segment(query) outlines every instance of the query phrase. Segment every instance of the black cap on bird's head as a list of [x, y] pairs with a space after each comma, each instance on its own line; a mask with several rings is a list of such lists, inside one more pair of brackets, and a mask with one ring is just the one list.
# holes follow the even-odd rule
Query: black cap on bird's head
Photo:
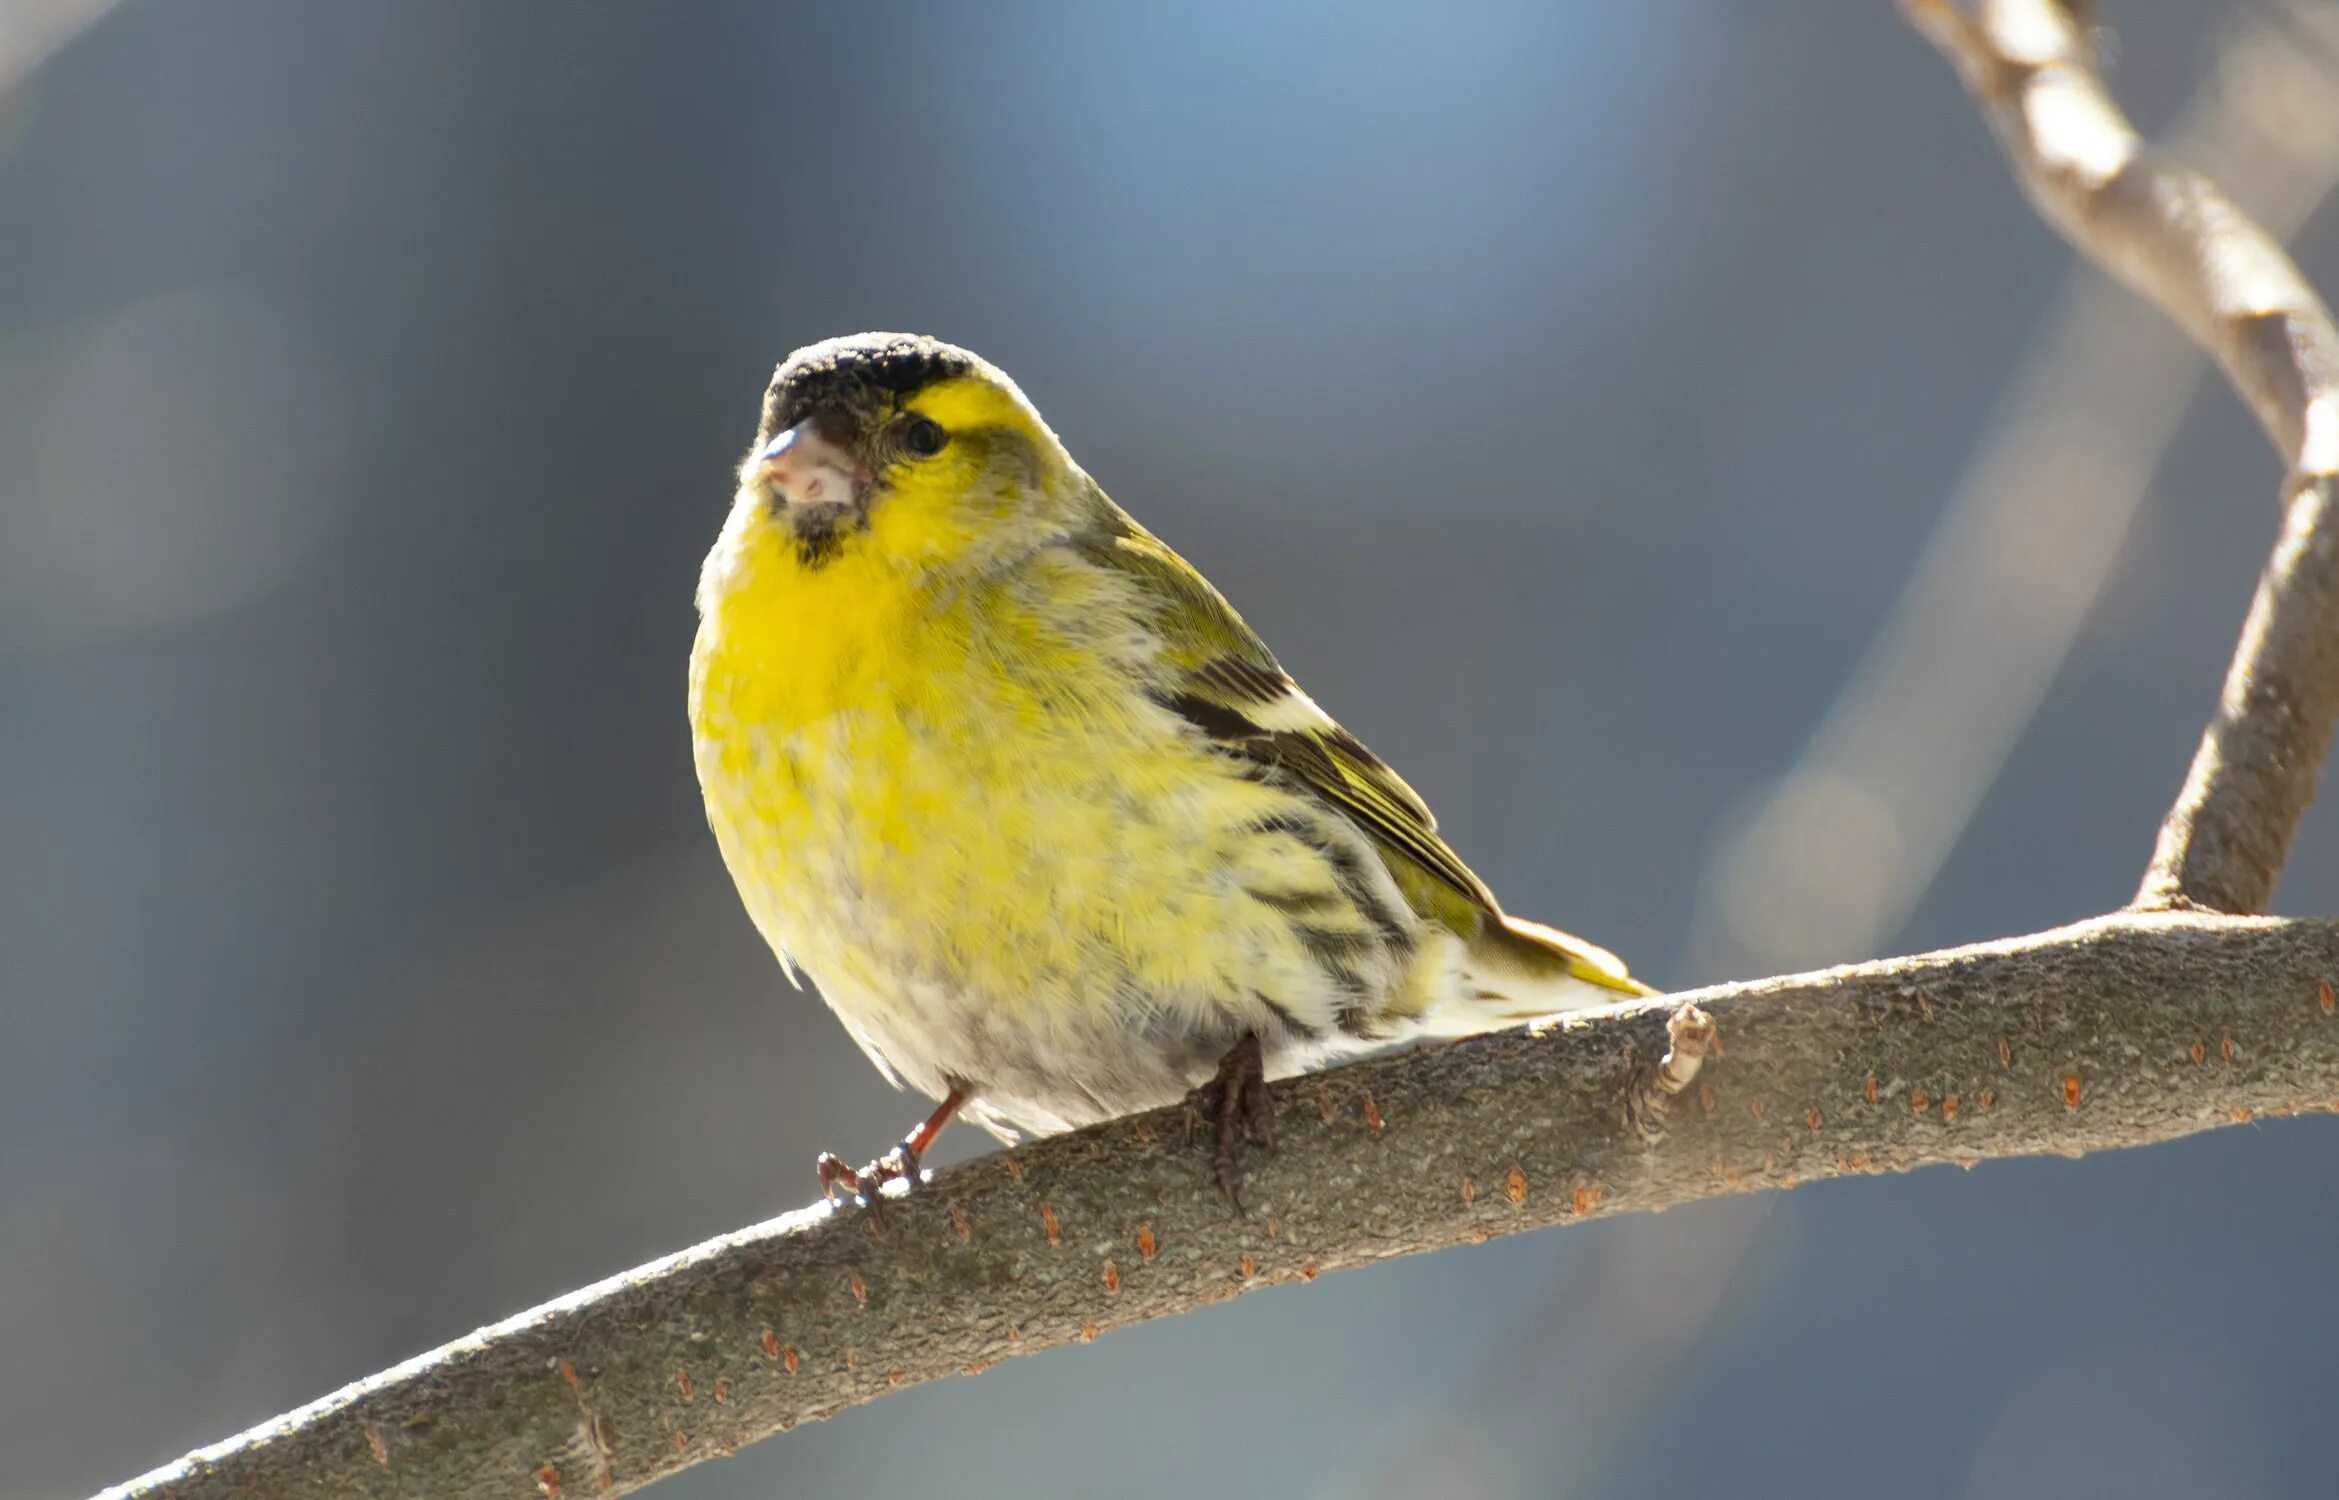
[[798, 350], [777, 368], [766, 394], [758, 444], [815, 417], [838, 429], [827, 434], [834, 441], [847, 444], [897, 410], [901, 399], [937, 382], [973, 373], [982, 363], [966, 351], [927, 336], [892, 333], [869, 333], [824, 341]]

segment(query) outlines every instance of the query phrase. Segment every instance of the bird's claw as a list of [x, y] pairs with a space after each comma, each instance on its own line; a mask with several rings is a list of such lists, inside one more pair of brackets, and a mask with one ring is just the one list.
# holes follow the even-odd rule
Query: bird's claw
[[873, 1221], [882, 1228], [881, 1190], [888, 1181], [903, 1180], [912, 1191], [922, 1182], [919, 1154], [907, 1140], [875, 1160], [856, 1170], [834, 1153], [822, 1152], [816, 1160], [816, 1172], [824, 1200], [835, 1202], [840, 1188], [868, 1211]]
[[1256, 1034], [1247, 1034], [1221, 1061], [1213, 1077], [1190, 1092], [1185, 1101], [1187, 1133], [1190, 1142], [1195, 1126], [1205, 1119], [1211, 1121], [1214, 1177], [1219, 1193], [1239, 1217], [1244, 1213], [1239, 1193], [1243, 1179], [1241, 1149], [1245, 1139], [1262, 1146], [1273, 1147], [1273, 1111], [1265, 1086], [1262, 1051]]

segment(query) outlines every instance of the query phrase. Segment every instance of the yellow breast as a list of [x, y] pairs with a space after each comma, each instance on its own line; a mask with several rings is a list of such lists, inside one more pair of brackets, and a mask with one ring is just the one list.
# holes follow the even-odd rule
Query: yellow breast
[[1137, 688], [1110, 578], [1082, 567], [939, 587], [848, 554], [812, 572], [748, 548], [710, 564], [691, 672], [697, 763], [712, 826], [751, 914], [772, 945], [805, 965], [855, 1030], [897, 1034], [920, 1018], [883, 1014], [918, 993], [950, 993], [987, 1010], [1069, 1015], [1127, 1001], [1132, 982], [1159, 1004], [1251, 985], [1260, 945], [1283, 940], [1241, 888], [1258, 886], [1259, 841], [1240, 832], [1281, 805], [1285, 794], [1239, 777], [1184, 735]]

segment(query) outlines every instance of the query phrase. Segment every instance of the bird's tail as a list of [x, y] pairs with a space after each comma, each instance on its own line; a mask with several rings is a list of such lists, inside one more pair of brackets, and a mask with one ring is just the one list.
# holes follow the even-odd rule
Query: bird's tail
[[1624, 963], [1611, 952], [1556, 929], [1519, 917], [1490, 918], [1466, 947], [1457, 993], [1422, 1017], [1424, 1029], [1435, 1035], [1465, 1035], [1565, 1010], [1585, 1009], [1658, 992], [1630, 976]]

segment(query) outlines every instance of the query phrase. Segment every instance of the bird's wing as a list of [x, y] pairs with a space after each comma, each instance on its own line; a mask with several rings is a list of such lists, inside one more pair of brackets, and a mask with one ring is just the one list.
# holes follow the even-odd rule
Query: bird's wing
[[[1203, 576], [1134, 521], [1118, 515], [1076, 544], [1093, 561], [1140, 576], [1159, 607], [1155, 627], [1161, 636], [1166, 673], [1154, 696], [1220, 746], [1285, 773], [1309, 792], [1330, 804], [1373, 838], [1416, 911], [1458, 928], [1475, 928], [1477, 914], [1501, 915], [1495, 896], [1440, 836], [1428, 805], [1397, 773], [1321, 709], [1280, 666], [1266, 645]], [[1427, 881], [1407, 878], [1415, 870]]]
[[1428, 805], [1396, 772], [1322, 710], [1281, 667], [1267, 646], [1208, 581], [1160, 540], [1106, 501], [1103, 521], [1070, 541], [1091, 562], [1133, 575], [1153, 605], [1164, 675], [1153, 696], [1224, 750], [1254, 761], [1337, 810], [1368, 835], [1413, 911], [1501, 961], [1547, 975], [1555, 970], [1600, 989], [1628, 995], [1650, 994], [1609, 951], [1559, 930], [1505, 915], [1492, 892], [1442, 838]]

